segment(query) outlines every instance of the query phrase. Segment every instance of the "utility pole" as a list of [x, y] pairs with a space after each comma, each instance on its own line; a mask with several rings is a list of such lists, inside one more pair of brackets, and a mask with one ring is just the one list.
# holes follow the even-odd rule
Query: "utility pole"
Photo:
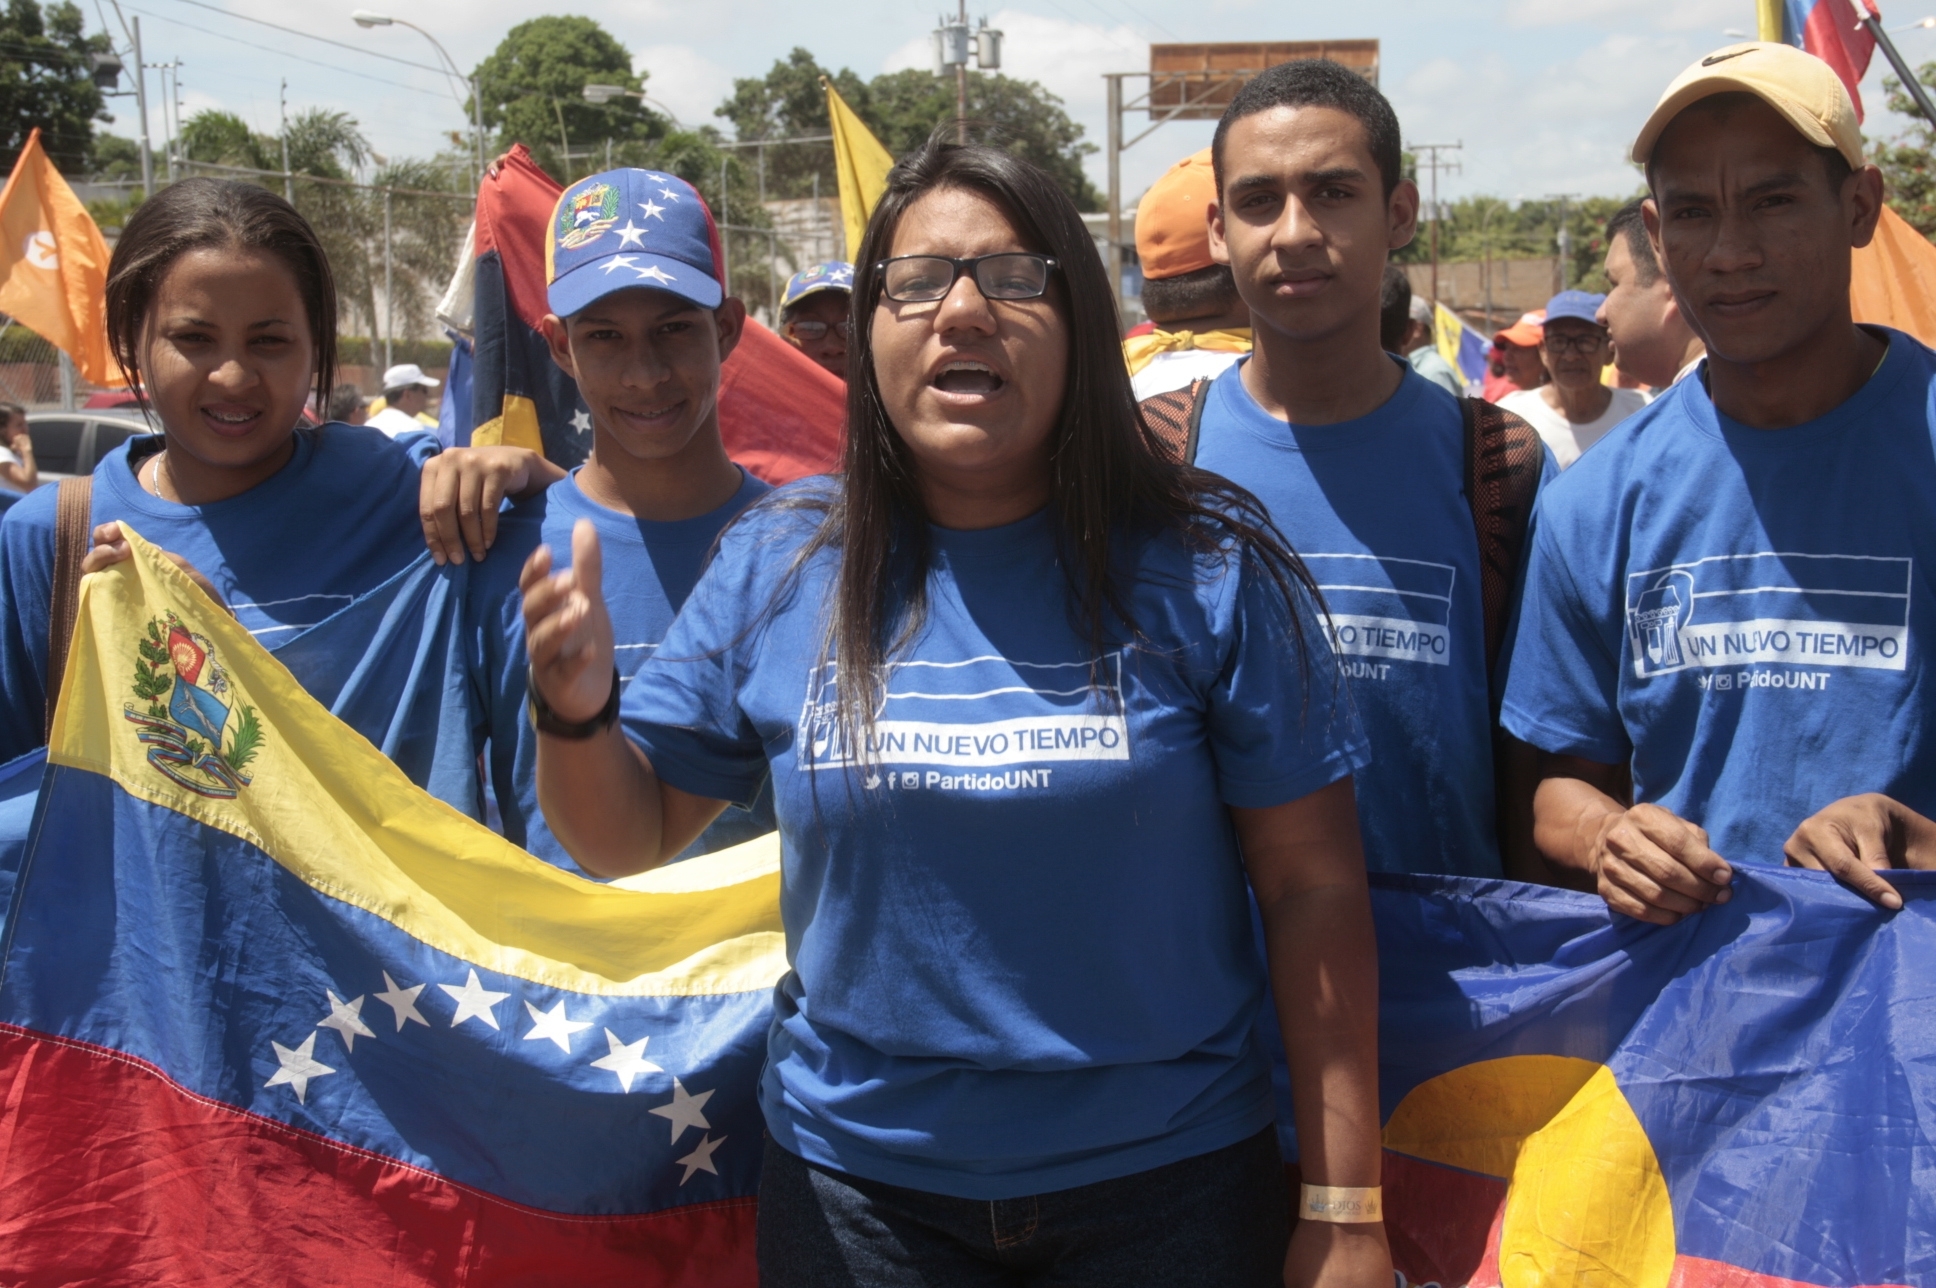
[[138, 111], [141, 119], [141, 162], [144, 200], [154, 193], [152, 149], [150, 139], [149, 110], [145, 87], [146, 66], [143, 59], [139, 16], [131, 24], [131, 37], [136, 75], [136, 91]]
[[1547, 199], [1558, 201], [1558, 228], [1555, 241], [1557, 254], [1554, 277], [1554, 290], [1556, 294], [1567, 289], [1567, 278], [1570, 272], [1572, 241], [1567, 221], [1568, 202], [1579, 194], [1562, 193], [1550, 195]]
[[[957, 109], [957, 142], [964, 146], [967, 142], [967, 70], [965, 61], [956, 65]], [[957, 20], [962, 29], [967, 29], [966, 0], [959, 0]]]
[[384, 347], [386, 369], [394, 364], [393, 342], [394, 338], [394, 315], [392, 237], [392, 189], [386, 186], [383, 191], [384, 239], [385, 342]]
[[1461, 173], [1460, 161], [1443, 159], [1442, 153], [1461, 151], [1464, 144], [1460, 141], [1448, 144], [1409, 144], [1409, 150], [1421, 155], [1420, 164], [1430, 169], [1430, 237], [1431, 295], [1435, 307], [1439, 298], [1439, 226], [1442, 214], [1438, 194], [1438, 179], [1441, 171], [1451, 174]]
[[1138, 73], [1103, 73], [1107, 88], [1106, 103], [1107, 124], [1106, 128], [1108, 239], [1106, 260], [1110, 276], [1110, 290], [1118, 306], [1119, 324], [1126, 306], [1123, 296], [1123, 231], [1121, 207], [1121, 177], [1123, 77]]
[[280, 109], [280, 143], [285, 199], [292, 207], [294, 203], [293, 178], [290, 163], [287, 129], [287, 82], [285, 77], [281, 82]]

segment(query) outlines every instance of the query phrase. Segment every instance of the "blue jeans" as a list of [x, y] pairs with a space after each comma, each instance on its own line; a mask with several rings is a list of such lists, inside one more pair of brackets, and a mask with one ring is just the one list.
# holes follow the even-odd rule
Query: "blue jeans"
[[817, 1166], [767, 1141], [760, 1193], [758, 1251], [762, 1288], [1190, 1288], [1278, 1288], [1290, 1232], [1284, 1172], [1274, 1130], [1267, 1130], [1236, 1145], [1132, 1175], [1067, 1190], [992, 1202], [956, 1198], [875, 1182]]

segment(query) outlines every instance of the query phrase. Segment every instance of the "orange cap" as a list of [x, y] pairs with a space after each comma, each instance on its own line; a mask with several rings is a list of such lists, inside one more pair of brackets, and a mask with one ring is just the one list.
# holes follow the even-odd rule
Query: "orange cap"
[[1511, 326], [1496, 333], [1494, 337], [1494, 345], [1510, 343], [1522, 347], [1537, 347], [1542, 343], [1545, 317], [1545, 309], [1525, 313]]
[[1217, 201], [1211, 150], [1207, 148], [1175, 164], [1149, 188], [1137, 205], [1135, 220], [1136, 247], [1145, 279], [1171, 278], [1212, 266], [1207, 229], [1209, 206]]

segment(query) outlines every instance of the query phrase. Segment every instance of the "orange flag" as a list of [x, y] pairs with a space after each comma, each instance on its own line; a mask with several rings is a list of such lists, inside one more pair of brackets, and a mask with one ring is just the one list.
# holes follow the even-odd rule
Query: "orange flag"
[[37, 127], [31, 134], [0, 197], [0, 309], [68, 354], [82, 378], [98, 386], [118, 386], [125, 383], [110, 353], [105, 326], [104, 291], [110, 254], [95, 222], [44, 153]]
[[1896, 327], [1928, 345], [1936, 346], [1936, 247], [1886, 205], [1870, 245], [1855, 252], [1852, 265], [1851, 302], [1854, 321]]

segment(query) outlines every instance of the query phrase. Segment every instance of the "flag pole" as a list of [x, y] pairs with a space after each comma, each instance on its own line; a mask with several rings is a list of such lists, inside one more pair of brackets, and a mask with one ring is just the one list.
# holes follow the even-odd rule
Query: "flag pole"
[[1863, 14], [1859, 26], [1866, 28], [1881, 49], [1927, 122], [1936, 128], [1936, 107], [1925, 88], [1920, 82], [1877, 19], [1873, 14]]

